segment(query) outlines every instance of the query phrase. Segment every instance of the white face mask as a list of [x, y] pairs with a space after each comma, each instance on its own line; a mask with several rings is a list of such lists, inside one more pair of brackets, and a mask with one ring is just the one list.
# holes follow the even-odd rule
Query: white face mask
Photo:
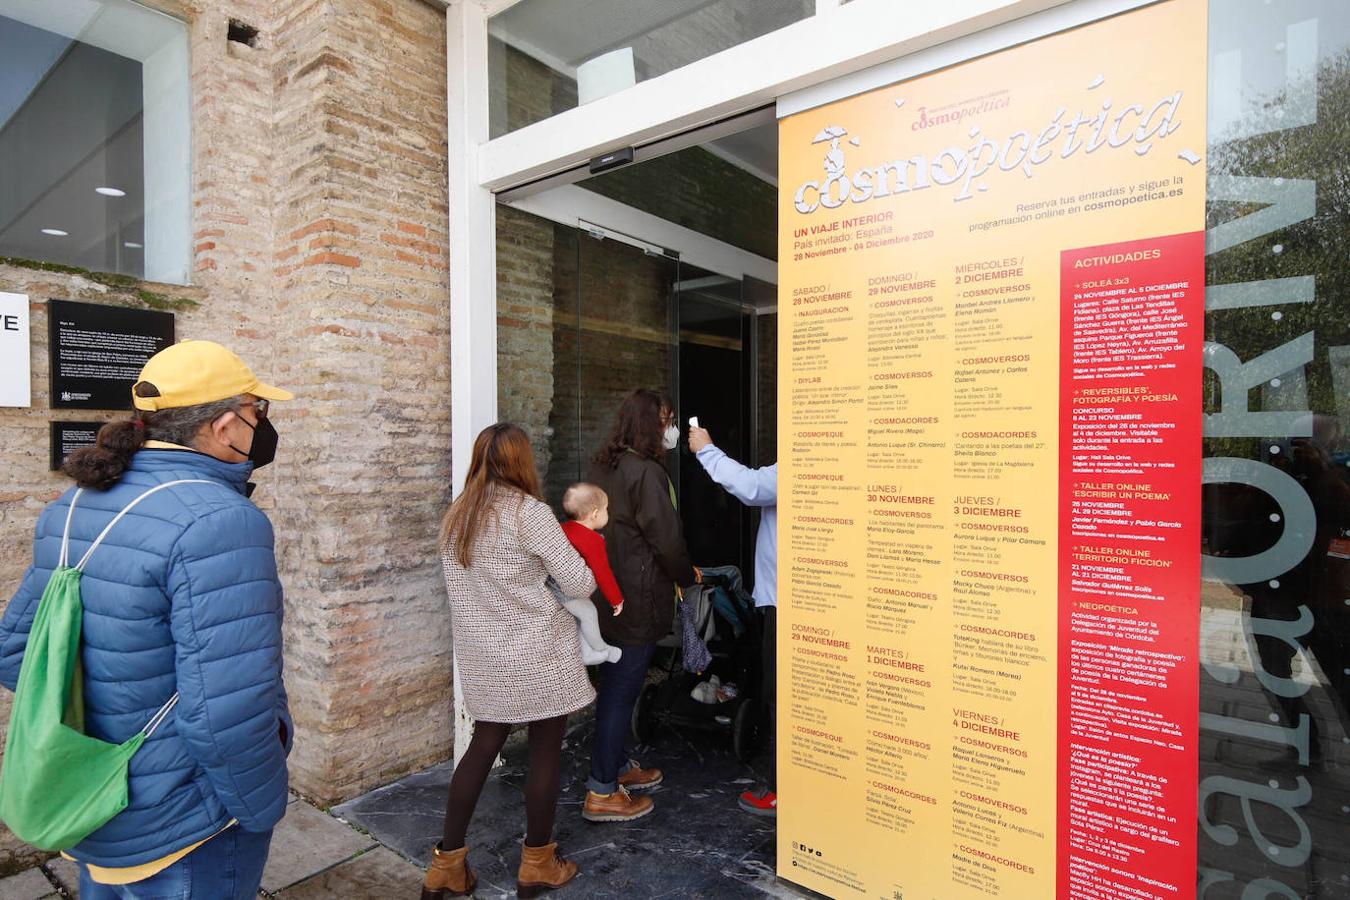
[[677, 426], [671, 425], [665, 429], [663, 436], [663, 446], [665, 450], [674, 450], [678, 444], [680, 432]]

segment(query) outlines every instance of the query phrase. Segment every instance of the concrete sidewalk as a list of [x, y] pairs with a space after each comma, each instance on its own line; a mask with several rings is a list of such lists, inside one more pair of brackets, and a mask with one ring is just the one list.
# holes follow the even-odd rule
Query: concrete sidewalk
[[[422, 878], [422, 869], [383, 846], [365, 832], [299, 799], [293, 799], [275, 832], [264, 877], [262, 896], [302, 900], [318, 898], [382, 899], [410, 896]], [[73, 863], [57, 858], [40, 867], [0, 881], [0, 900], [32, 900], [61, 897], [79, 898], [78, 873]]]
[[[758, 782], [756, 771], [733, 758], [726, 733], [662, 727], [652, 745], [641, 749], [642, 763], [662, 767], [667, 779], [655, 792], [656, 811], [630, 824], [593, 825], [581, 819], [592, 721], [578, 722], [566, 740], [556, 836], [566, 856], [581, 865], [582, 875], [571, 885], [550, 895], [562, 898], [734, 898], [815, 896], [774, 878], [775, 821], [749, 816], [736, 807], [737, 794]], [[392, 900], [415, 896], [441, 827], [452, 765], [445, 763], [325, 812], [295, 798], [275, 833], [261, 895], [280, 900]], [[524, 814], [522, 748], [489, 778], [470, 830], [470, 861], [480, 879], [476, 896], [488, 900], [513, 897]], [[79, 897], [75, 865], [60, 859], [0, 881], [0, 900]]]

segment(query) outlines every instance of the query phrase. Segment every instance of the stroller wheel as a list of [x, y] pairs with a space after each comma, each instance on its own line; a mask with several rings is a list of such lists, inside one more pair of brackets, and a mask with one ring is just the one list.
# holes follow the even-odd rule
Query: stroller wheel
[[732, 749], [738, 760], [748, 764], [757, 754], [761, 746], [763, 734], [763, 723], [760, 703], [753, 699], [746, 699], [738, 708], [733, 722]]
[[650, 742], [654, 736], [656, 723], [655, 714], [657, 686], [653, 684], [645, 687], [640, 694], [634, 706], [631, 719], [631, 729], [634, 739], [640, 744], [645, 744]]

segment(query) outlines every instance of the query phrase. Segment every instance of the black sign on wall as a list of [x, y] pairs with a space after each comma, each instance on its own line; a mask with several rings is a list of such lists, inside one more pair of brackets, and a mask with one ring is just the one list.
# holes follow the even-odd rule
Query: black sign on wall
[[113, 410], [132, 408], [130, 390], [146, 360], [175, 341], [175, 322], [173, 313], [82, 303], [52, 299], [48, 304], [50, 343], [50, 394], [52, 408]]
[[53, 421], [50, 425], [50, 464], [52, 472], [60, 469], [70, 454], [76, 450], [95, 445], [97, 432], [106, 423], [99, 421]]

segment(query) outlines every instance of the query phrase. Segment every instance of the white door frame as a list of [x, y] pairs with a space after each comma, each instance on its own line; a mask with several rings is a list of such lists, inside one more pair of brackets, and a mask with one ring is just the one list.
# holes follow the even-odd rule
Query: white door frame
[[679, 253], [682, 261], [718, 274], [740, 279], [747, 275], [772, 283], [777, 283], [777, 266], [776, 262], [575, 185], [567, 185], [506, 202], [508, 206], [570, 227], [583, 228], [589, 223], [638, 239], [638, 247], [644, 242]]

